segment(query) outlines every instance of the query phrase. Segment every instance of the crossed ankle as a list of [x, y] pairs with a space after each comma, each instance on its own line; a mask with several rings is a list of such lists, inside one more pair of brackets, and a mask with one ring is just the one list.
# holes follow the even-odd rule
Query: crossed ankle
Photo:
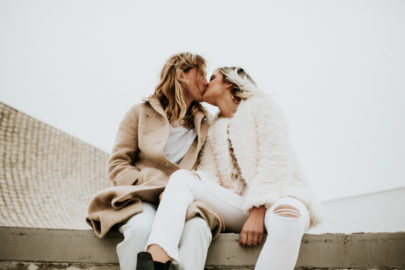
[[164, 263], [163, 262], [153, 261], [154, 265], [154, 270], [168, 270], [171, 264], [171, 261], [168, 261]]
[[139, 252], [137, 256], [138, 260], [136, 269], [139, 270], [168, 270], [171, 264], [171, 261], [164, 262], [154, 261], [151, 255], [151, 253], [147, 252]]

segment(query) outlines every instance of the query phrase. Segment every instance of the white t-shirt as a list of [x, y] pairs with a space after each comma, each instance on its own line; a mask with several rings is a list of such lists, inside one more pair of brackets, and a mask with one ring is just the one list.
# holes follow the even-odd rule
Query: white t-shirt
[[182, 126], [174, 127], [171, 124], [169, 125], [170, 131], [168, 140], [164, 149], [164, 154], [168, 160], [176, 164], [179, 164], [189, 149], [197, 135], [194, 129], [188, 129]]

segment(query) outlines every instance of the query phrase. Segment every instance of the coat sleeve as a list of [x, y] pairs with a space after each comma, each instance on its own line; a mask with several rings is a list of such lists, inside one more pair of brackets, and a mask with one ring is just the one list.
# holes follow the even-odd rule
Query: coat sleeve
[[270, 97], [256, 97], [255, 107], [252, 108], [256, 122], [257, 139], [258, 149], [258, 164], [256, 173], [252, 179], [248, 182], [247, 189], [244, 196], [245, 200], [243, 207], [244, 210], [248, 210], [254, 207], [258, 207], [261, 205], [268, 207], [278, 199], [282, 197], [284, 187], [288, 184], [291, 169], [290, 154], [291, 149], [287, 127], [284, 117], [280, 108]]
[[119, 126], [119, 129], [116, 138], [115, 144], [113, 148], [112, 153], [108, 161], [108, 169], [107, 169], [110, 180], [116, 185], [131, 185], [140, 184], [141, 181], [140, 176], [140, 171], [133, 165], [138, 151], [138, 131], [139, 109], [139, 105], [135, 105], [126, 113]]

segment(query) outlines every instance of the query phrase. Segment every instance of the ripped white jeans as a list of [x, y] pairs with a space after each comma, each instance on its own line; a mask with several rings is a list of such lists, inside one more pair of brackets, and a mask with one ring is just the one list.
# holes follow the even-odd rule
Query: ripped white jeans
[[[145, 249], [152, 244], [156, 244], [163, 248], [176, 264], [179, 260], [178, 244], [184, 228], [186, 212], [189, 204], [196, 199], [208, 202], [218, 210], [222, 216], [229, 231], [239, 233], [250, 213], [240, 210], [243, 202], [243, 197], [207, 179], [203, 175], [199, 178], [190, 171], [184, 170], [179, 170], [171, 175], [158, 208]], [[275, 202], [265, 213], [265, 227], [267, 231], [267, 238], [260, 253], [255, 269], [262, 270], [289, 270], [294, 269], [298, 256], [303, 233], [308, 229], [310, 219], [308, 211], [301, 201], [292, 197], [283, 197]], [[282, 205], [292, 206], [296, 210], [281, 208]]]

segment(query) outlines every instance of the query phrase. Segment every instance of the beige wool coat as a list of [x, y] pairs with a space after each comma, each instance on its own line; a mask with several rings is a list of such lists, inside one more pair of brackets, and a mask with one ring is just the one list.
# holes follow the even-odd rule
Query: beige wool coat
[[[86, 221], [93, 229], [96, 235], [101, 238], [105, 236], [110, 229], [119, 224], [126, 221], [130, 217], [143, 211], [142, 201], [158, 203], [158, 197], [165, 187], [171, 174], [179, 169], [192, 170], [196, 168], [201, 150], [206, 140], [208, 128], [208, 122], [206, 112], [198, 111], [194, 118], [194, 126], [197, 136], [193, 143], [179, 165], [173, 163], [166, 158], [163, 151], [169, 136], [169, 122], [158, 99], [150, 98], [143, 103], [135, 105], [128, 111], [120, 124], [114, 147], [108, 163], [108, 174], [114, 185], [99, 192], [92, 199], [89, 206]], [[214, 239], [225, 228], [224, 221], [215, 208], [205, 202], [195, 200], [188, 208], [186, 219], [199, 215], [206, 220], [213, 233]]]

